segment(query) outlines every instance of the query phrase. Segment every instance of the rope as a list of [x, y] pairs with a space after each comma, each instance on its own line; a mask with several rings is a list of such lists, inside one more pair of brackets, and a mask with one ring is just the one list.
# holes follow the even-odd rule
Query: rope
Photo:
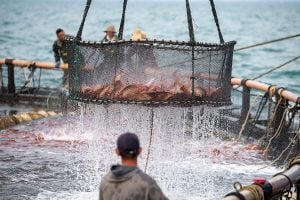
[[287, 169], [290, 169], [292, 166], [297, 164], [300, 165], [300, 155], [298, 155], [296, 156], [290, 160], [287, 166]]
[[91, 3], [92, 0], [87, 0], [86, 6], [84, 12], [81, 24], [80, 25], [79, 29], [77, 33], [76, 39], [81, 40], [82, 33], [86, 17], [88, 13]]
[[147, 154], [145, 168], [145, 173], [147, 172], [148, 164], [150, 156], [152, 142], [153, 138], [153, 134], [154, 120], [154, 113], [153, 108], [151, 108], [150, 119], [150, 136], [149, 141]]
[[[300, 57], [300, 55], [296, 57], [287, 61], [286, 62], [281, 64], [278, 66], [274, 67], [271, 69], [251, 79], [251, 80], [255, 80], [260, 78], [273, 72], [274, 71], [275, 71], [289, 64], [290, 63], [295, 61], [299, 59]], [[241, 86], [238, 86], [234, 89], [237, 89]]]
[[[258, 140], [260, 141], [267, 135], [269, 134], [269, 129], [270, 129], [273, 122], [275, 118], [275, 115], [279, 106], [281, 102], [281, 96], [280, 99], [277, 103], [275, 107], [272, 112], [272, 115], [268, 121], [268, 126], [267, 124], [265, 135], [261, 138]], [[270, 100], [268, 101], [271, 101], [272, 98], [275, 94], [276, 86], [271, 86], [269, 89], [269, 98]], [[269, 106], [272, 105], [273, 104], [269, 104]], [[271, 108], [269, 107], [269, 111]]]
[[2, 65], [0, 65], [0, 74], [1, 84], [0, 82], [1, 85], [0, 90], [2, 90], [4, 86], [3, 77]]
[[127, 0], [124, 0], [123, 5], [123, 9], [122, 16], [119, 29], [118, 38], [120, 40], [124, 39], [123, 38], [123, 33], [125, 21], [125, 17], [127, 4]]
[[189, 3], [189, 0], [186, 0], [186, 8], [187, 16], [188, 26], [189, 32], [190, 42], [193, 46], [195, 43], [195, 38], [194, 33], [193, 22], [192, 18], [191, 11]]
[[300, 57], [300, 55], [296, 57], [292, 59], [291, 59], [284, 63], [279, 65], [280, 66], [277, 66], [257, 76], [251, 79], [254, 80], [258, 79], [273, 72], [274, 71], [279, 69], [289, 64], [290, 63], [295, 61], [299, 59]]
[[25, 76], [25, 81], [23, 86], [21, 87], [19, 91], [14, 94], [14, 96], [18, 96], [26, 87], [30, 82], [30, 78], [31, 79], [33, 80], [33, 84], [34, 84], [34, 73], [36, 69], [34, 60], [33, 62], [30, 63], [27, 67], [30, 71], [29, 75], [26, 78]]
[[[252, 104], [249, 108], [249, 109], [246, 116], [245, 121], [243, 123], [237, 139], [238, 142], [241, 138], [242, 134], [243, 133], [249, 119], [251, 112], [251, 111], [254, 106], [254, 104]], [[258, 97], [259, 97], [261, 96], [257, 95], [254, 101], [255, 102], [257, 101]]]
[[40, 68], [39, 78], [38, 85], [38, 89], [40, 89], [41, 78], [42, 74], [42, 69]]
[[264, 199], [264, 190], [262, 186], [263, 185], [254, 184], [247, 186], [241, 186], [243, 185], [239, 182], [234, 182], [233, 185], [235, 192], [232, 192], [226, 195], [225, 197], [232, 196], [234, 196], [241, 200], [245, 200], [246, 198], [239, 192], [246, 190], [250, 192], [253, 198], [251, 199], [256, 200], [260, 200]]
[[74, 60], [75, 68], [75, 75], [74, 79], [75, 81], [75, 91], [78, 92], [80, 88], [79, 79], [79, 71], [78, 73], [79, 69], [78, 70], [79, 66], [78, 67], [79, 60], [79, 54], [78, 56], [79, 51], [79, 47], [75, 44], [75, 62]]
[[253, 121], [256, 125], [256, 123], [259, 119], [266, 104], [268, 100], [268, 98], [267, 98], [269, 94], [267, 91], [263, 97], [262, 97], [260, 102], [259, 105], [257, 112], [254, 118], [253, 117]]
[[241, 191], [242, 191], [246, 190], [250, 192], [253, 198], [251, 199], [256, 200], [260, 200], [264, 199], [263, 193], [262, 195], [260, 191], [261, 190], [262, 190], [261, 186], [255, 185], [257, 184], [251, 184], [253, 185], [245, 186], [243, 187]]
[[259, 104], [257, 111], [254, 118], [252, 119], [252, 123], [250, 124], [251, 126], [249, 129], [248, 138], [250, 137], [250, 133], [253, 132], [254, 129], [257, 124], [258, 121], [262, 113], [262, 112], [266, 105], [268, 100], [268, 95], [269, 95], [267, 91], [262, 97]]
[[299, 129], [297, 133], [294, 137], [289, 144], [281, 153], [276, 159], [269, 164], [263, 167], [258, 169], [259, 170], [263, 169], [274, 164], [281, 159], [281, 158], [284, 154], [291, 146], [297, 138], [298, 137], [300, 136], [300, 131]]
[[223, 35], [222, 35], [218, 19], [216, 10], [215, 5], [213, 0], [210, 0], [210, 4], [212, 9], [212, 11], [214, 18], [215, 23], [218, 31], [220, 42], [220, 43], [224, 43]]
[[281, 132], [282, 134], [282, 128], [284, 127], [285, 117], [286, 119], [286, 114], [289, 110], [287, 107], [284, 112], [282, 118], [280, 122], [280, 124], [277, 130], [274, 134], [270, 139], [267, 146], [266, 146], [265, 150], [268, 150], [273, 140], [279, 136], [280, 134]]
[[268, 41], [259, 43], [252, 45], [239, 48], [234, 50], [235, 51], [240, 51], [246, 49], [253, 48], [255, 47], [264, 45], [277, 42], [293, 38], [298, 37], [300, 36], [300, 34], [296, 34], [296, 35], [289, 36], [281, 38]]

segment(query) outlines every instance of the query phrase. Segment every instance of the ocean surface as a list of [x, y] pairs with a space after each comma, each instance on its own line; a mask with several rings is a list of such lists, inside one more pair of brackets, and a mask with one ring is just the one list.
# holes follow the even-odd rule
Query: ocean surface
[[[77, 33], [85, 5], [85, 0], [0, 0], [0, 7], [0, 58], [14, 57], [20, 59], [48, 61], [53, 62], [52, 44], [55, 39], [55, 31], [58, 27], [65, 29], [66, 33], [73, 35]], [[237, 40], [237, 48], [273, 39], [300, 33], [300, 0], [291, 1], [287, 0], [278, 1], [266, 0], [262, 1], [240, 0], [217, 0], [216, 6], [222, 31], [226, 41]], [[166, 0], [162, 1], [154, 0], [136, 0], [128, 2], [124, 38], [129, 39], [133, 30], [138, 27], [145, 31], [150, 39], [183, 40], [188, 40], [188, 29], [184, 1], [174, 0]], [[234, 54], [233, 69], [233, 76], [245, 78], [252, 78], [288, 60], [300, 55], [300, 37], [289, 40], [238, 52]], [[93, 0], [83, 33], [83, 40], [101, 40], [104, 35], [103, 31], [108, 24], [114, 24], [118, 29], [122, 8], [122, 0]], [[197, 41], [206, 42], [218, 42], [219, 40], [208, 0], [191, 0], [192, 13], [194, 20], [194, 26]], [[258, 80], [287, 88], [294, 92], [300, 93], [299, 81], [300, 73], [300, 59]], [[62, 73], [58, 71], [52, 72], [42, 71], [42, 86], [57, 87], [61, 82]], [[19, 82], [24, 79], [23, 71], [19, 69], [20, 75]]]
[[[117, 156], [112, 155], [115, 147], [115, 140], [119, 134], [125, 130], [136, 132], [139, 136], [144, 149], [140, 161], [140, 166], [144, 171], [146, 160], [146, 151], [150, 151], [149, 163], [147, 172], [156, 179], [162, 189], [170, 199], [209, 199], [219, 199], [232, 190], [232, 182], [238, 180], [247, 185], [256, 177], [269, 178], [280, 170], [273, 166], [269, 166], [270, 162], [263, 159], [262, 152], [256, 148], [255, 144], [243, 144], [243, 142], [225, 141], [219, 138], [234, 136], [215, 127], [219, 114], [218, 108], [205, 107], [179, 108], [166, 107], [162, 108], [154, 108], [154, 125], [152, 146], [148, 149], [150, 137], [149, 108], [136, 105], [125, 106], [114, 104], [108, 106], [82, 105], [80, 114], [45, 119], [0, 131], [0, 200], [45, 200], [52, 199], [73, 200], [98, 199], [98, 189], [101, 178], [109, 169], [111, 164], [118, 162]], [[52, 47], [57, 27], [64, 28], [67, 34], [75, 35], [78, 29], [85, 5], [85, 0], [0, 0], [0, 58], [13, 57], [19, 59], [48, 61], [54, 62]], [[272, 39], [300, 33], [300, 1], [273, 1], [215, 0], [223, 35], [226, 41], [237, 40], [237, 48]], [[149, 39], [188, 40], [188, 31], [184, 1], [174, 0], [138, 0], [128, 2], [127, 19], [125, 25], [124, 37], [129, 39], [133, 30], [138, 27], [147, 32]], [[252, 78], [300, 54], [300, 37], [274, 44], [238, 52], [234, 54], [233, 69], [233, 77]], [[122, 0], [93, 0], [83, 33], [83, 40], [99, 41], [104, 37], [103, 31], [108, 24], [113, 24], [118, 28], [122, 7]], [[196, 40], [203, 42], [218, 42], [218, 37], [208, 1], [191, 0]], [[285, 87], [299, 94], [300, 59], [279, 70], [258, 80]], [[61, 84], [62, 71], [42, 71], [42, 87], [57, 87]], [[20, 86], [24, 81], [24, 70], [16, 69], [18, 75], [17, 82]], [[191, 125], [190, 116], [193, 112], [193, 121]]]
[[[155, 179], [170, 200], [210, 200], [221, 199], [226, 194], [233, 190], [232, 185], [233, 181], [240, 181], [243, 185], [250, 184], [254, 178], [269, 178], [280, 170], [270, 165], [270, 161], [263, 160], [262, 150], [257, 149], [253, 143], [245, 144], [231, 140], [221, 140], [222, 136], [233, 138], [232, 134], [216, 127], [219, 115], [219, 108], [200, 106], [189, 108], [183, 108], [167, 106], [154, 108], [134, 105], [111, 104], [107, 106], [89, 104], [81, 107], [81, 114], [50, 118], [24, 124], [0, 131], [0, 200], [98, 200], [99, 186], [101, 179], [109, 170], [111, 165], [121, 162], [114, 152], [116, 147], [115, 141], [119, 134], [125, 131], [130, 131], [135, 133], [139, 136], [143, 150], [139, 160], [139, 167]], [[153, 122], [148, 118], [153, 111]]]

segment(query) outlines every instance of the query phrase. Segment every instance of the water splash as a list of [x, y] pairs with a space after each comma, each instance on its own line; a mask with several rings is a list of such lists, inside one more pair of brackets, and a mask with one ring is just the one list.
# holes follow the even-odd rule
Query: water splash
[[[115, 142], [118, 135], [124, 132], [129, 131], [136, 133], [140, 138], [143, 151], [139, 161], [139, 167], [144, 170], [147, 157], [147, 152], [150, 151], [147, 169], [147, 173], [157, 180], [163, 191], [172, 196], [172, 199], [191, 199], [192, 197], [214, 199], [225, 193], [229, 190], [234, 170], [237, 166], [232, 165], [227, 169], [220, 170], [219, 166], [229, 164], [241, 163], [250, 160], [247, 164], [248, 166], [253, 160], [255, 165], [263, 163], [256, 151], [250, 151], [243, 153], [246, 149], [243, 145], [228, 141], [223, 141], [215, 135], [223, 133], [229, 135], [217, 126], [220, 115], [220, 109], [215, 107], [201, 106], [187, 108], [183, 107], [148, 107], [136, 105], [125, 105], [114, 104], [106, 106], [90, 105], [81, 107], [81, 119], [78, 123], [76, 128], [82, 132], [93, 133], [93, 139], [89, 144], [89, 146], [83, 156], [88, 160], [83, 168], [92, 170], [86, 173], [80, 170], [78, 180], [81, 184], [81, 187], [92, 191], [96, 190], [103, 175], [108, 172], [110, 165], [119, 161], [114, 155]], [[148, 149], [150, 137], [152, 141], [150, 149]], [[81, 176], [85, 176], [85, 181], [80, 181], [83, 177]], [[153, 125], [152, 136], [150, 130]]]
[[[276, 172], [275, 168], [269, 167], [261, 171], [256, 170], [266, 163], [255, 148], [231, 141], [225, 141], [220, 136], [225, 135], [229, 138], [234, 136], [218, 127], [222, 108], [204, 106], [190, 107], [150, 107], [138, 105], [122, 105], [118, 104], [98, 105], [79, 103], [79, 114], [42, 120], [19, 126], [0, 132], [0, 159], [1, 163], [0, 170], [0, 180], [6, 188], [0, 187], [1, 197], [13, 194], [17, 196], [21, 194], [28, 195], [22, 188], [27, 187], [26, 191], [30, 191], [30, 199], [97, 199], [98, 189], [102, 176], [108, 172], [111, 165], [119, 162], [119, 158], [114, 153], [117, 135], [129, 131], [136, 133], [140, 138], [143, 151], [139, 161], [139, 167], [144, 171], [148, 152], [150, 151], [148, 160], [147, 173], [155, 179], [170, 199], [214, 199], [219, 198], [231, 190], [231, 183], [237, 179], [249, 183], [253, 177], [267, 177]], [[151, 132], [153, 126], [151, 146], [148, 150]], [[18, 190], [11, 190], [17, 186]]]

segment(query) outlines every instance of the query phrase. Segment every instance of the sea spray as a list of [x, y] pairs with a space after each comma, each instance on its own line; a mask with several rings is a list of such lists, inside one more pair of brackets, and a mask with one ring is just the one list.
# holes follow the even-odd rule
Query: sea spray
[[[115, 142], [119, 134], [128, 131], [136, 133], [140, 138], [143, 151], [139, 161], [139, 167], [144, 171], [146, 162], [148, 162], [147, 169], [147, 173], [155, 178], [161, 186], [164, 192], [171, 194], [194, 194], [198, 195], [203, 194], [214, 193], [216, 181], [223, 176], [211, 168], [212, 144], [220, 141], [213, 135], [218, 131], [217, 122], [219, 115], [219, 108], [206, 106], [182, 107], [170, 106], [162, 106], [154, 107], [139, 105], [130, 105], [118, 104], [100, 105], [91, 104], [89, 105], [80, 105], [81, 116], [76, 125], [77, 131], [87, 134], [91, 134], [91, 139], [88, 143], [88, 148], [81, 152], [82, 157], [85, 161], [78, 166], [77, 181], [80, 186], [79, 188], [89, 191], [96, 191], [103, 175], [108, 172], [111, 165], [120, 162], [114, 152], [116, 146]], [[197, 160], [197, 165], [191, 164]]]

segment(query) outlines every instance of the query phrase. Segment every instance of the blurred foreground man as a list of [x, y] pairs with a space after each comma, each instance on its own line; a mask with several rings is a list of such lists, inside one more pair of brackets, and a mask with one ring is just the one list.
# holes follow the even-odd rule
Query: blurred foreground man
[[137, 159], [140, 154], [142, 150], [140, 147], [139, 139], [135, 134], [129, 133], [125, 133], [118, 137], [117, 144], [116, 154], [121, 157], [122, 165], [115, 165], [111, 167], [111, 171], [102, 179], [100, 187], [100, 195], [99, 193], [100, 200], [166, 200], [166, 198], [157, 184], [151, 177], [141, 171], [137, 166]]
[[[67, 55], [67, 51], [64, 45], [64, 43], [65, 35], [64, 30], [59, 28], [56, 31], [57, 40], [55, 41], [53, 45], [53, 49], [55, 60], [55, 68], [59, 68], [62, 59], [63, 63], [67, 63], [68, 62]], [[64, 70], [63, 81], [63, 86], [67, 87], [68, 81], [68, 74], [67, 70]]]

